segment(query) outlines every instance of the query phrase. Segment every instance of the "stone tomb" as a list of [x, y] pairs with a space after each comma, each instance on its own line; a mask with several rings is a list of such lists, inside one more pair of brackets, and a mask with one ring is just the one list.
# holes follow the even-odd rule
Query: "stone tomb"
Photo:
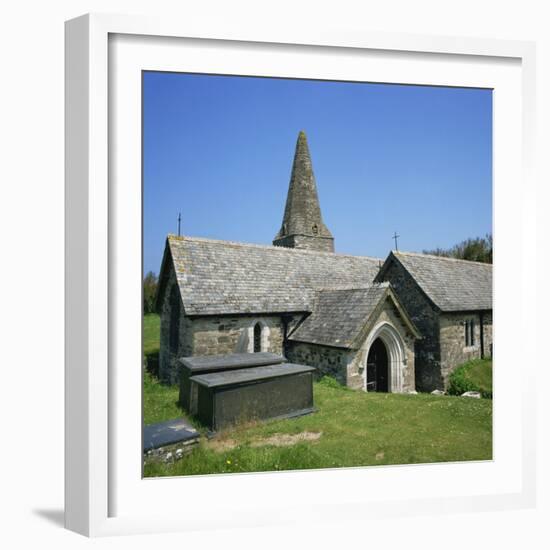
[[189, 381], [197, 387], [197, 408], [196, 415], [201, 423], [217, 431], [245, 421], [293, 417], [313, 412], [313, 367], [288, 363], [214, 372], [192, 376]]
[[257, 353], [240, 353], [208, 356], [186, 357], [179, 359], [180, 390], [179, 395], [179, 401], [181, 406], [190, 413], [194, 415], [197, 413], [197, 385], [191, 382], [191, 378], [196, 375], [199, 375], [258, 367], [283, 363], [285, 359], [283, 356], [267, 352], [261, 352]]
[[143, 446], [144, 452], [184, 441], [189, 441], [198, 440], [199, 434], [191, 424], [186, 420], [182, 418], [177, 418], [163, 422], [147, 425], [143, 427]]

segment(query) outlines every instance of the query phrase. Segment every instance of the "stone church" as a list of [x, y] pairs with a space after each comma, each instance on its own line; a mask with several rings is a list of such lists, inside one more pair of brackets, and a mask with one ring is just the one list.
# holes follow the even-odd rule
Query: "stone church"
[[492, 265], [413, 253], [392, 251], [385, 260], [364, 256], [354, 256], [334, 253], [334, 237], [323, 221], [306, 135], [301, 131], [298, 137], [282, 225], [271, 246], [168, 235], [159, 278], [157, 309], [161, 318], [160, 359], [159, 371], [162, 382], [175, 383], [178, 377], [177, 359], [184, 356], [267, 351], [285, 355], [289, 361], [316, 367], [320, 376], [327, 373], [349, 387], [366, 391], [403, 392], [445, 389], [451, 369], [467, 360], [492, 354]]

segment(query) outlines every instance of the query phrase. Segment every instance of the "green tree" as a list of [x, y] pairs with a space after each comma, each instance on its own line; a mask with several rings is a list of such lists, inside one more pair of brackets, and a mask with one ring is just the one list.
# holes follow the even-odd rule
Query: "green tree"
[[484, 237], [469, 238], [455, 245], [448, 249], [437, 248], [432, 250], [423, 250], [423, 253], [428, 254], [480, 262], [492, 264], [493, 250], [493, 243], [492, 234], [488, 234]]
[[151, 271], [149, 271], [144, 278], [143, 283], [143, 304], [144, 314], [153, 313], [155, 310], [155, 301], [158, 283], [158, 279], [156, 275]]

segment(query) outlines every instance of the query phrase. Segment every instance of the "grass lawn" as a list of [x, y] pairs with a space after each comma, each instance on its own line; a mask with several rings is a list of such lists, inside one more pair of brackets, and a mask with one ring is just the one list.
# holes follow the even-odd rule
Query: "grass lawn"
[[466, 373], [466, 378], [470, 380], [478, 386], [482, 392], [492, 392], [492, 373], [493, 375], [492, 366], [492, 359], [479, 359], [481, 360], [472, 361], [469, 368]]
[[456, 368], [451, 375], [450, 382], [449, 393], [459, 395], [466, 391], [479, 391], [483, 397], [492, 397], [492, 372], [492, 359], [486, 358], [472, 360]]
[[[220, 434], [212, 440], [201, 438], [200, 446], [180, 460], [170, 464], [147, 464], [144, 473], [147, 477], [154, 476], [268, 471], [321, 468], [475, 460], [487, 460], [492, 458], [492, 400], [423, 394], [411, 395], [356, 392], [341, 386], [330, 378], [314, 383], [314, 402], [318, 412], [299, 418], [247, 425]], [[164, 386], [146, 373], [144, 380], [144, 423], [153, 423], [184, 415], [177, 405], [178, 391], [177, 386]], [[158, 316], [146, 316], [144, 324], [144, 346], [151, 354], [158, 350]], [[155, 330], [157, 341], [155, 349]]]
[[156, 314], [146, 314], [143, 319], [143, 344], [144, 348], [143, 352], [146, 357], [152, 354], [158, 354], [160, 343], [160, 317]]

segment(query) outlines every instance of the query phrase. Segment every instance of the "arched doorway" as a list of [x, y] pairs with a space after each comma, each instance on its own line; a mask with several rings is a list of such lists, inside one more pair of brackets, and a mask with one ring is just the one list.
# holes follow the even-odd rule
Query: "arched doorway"
[[377, 338], [372, 344], [369, 351], [367, 361], [367, 374], [366, 387], [367, 391], [388, 392], [389, 390], [389, 369], [388, 352], [384, 343], [381, 338]]
[[[396, 329], [389, 322], [383, 321], [374, 327], [365, 342], [364, 349], [368, 350], [366, 363], [363, 371], [365, 391], [382, 391], [399, 393], [403, 391], [403, 369], [406, 364], [405, 346], [402, 338]], [[376, 369], [371, 365], [369, 373], [369, 364], [376, 365]], [[377, 385], [369, 384], [372, 380]]]

